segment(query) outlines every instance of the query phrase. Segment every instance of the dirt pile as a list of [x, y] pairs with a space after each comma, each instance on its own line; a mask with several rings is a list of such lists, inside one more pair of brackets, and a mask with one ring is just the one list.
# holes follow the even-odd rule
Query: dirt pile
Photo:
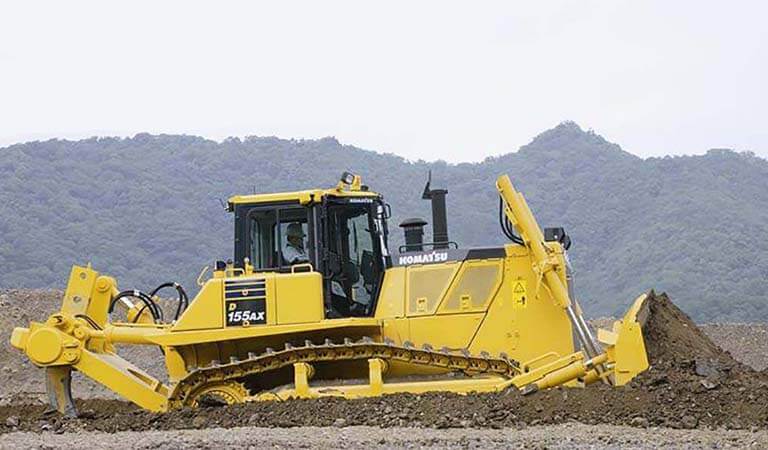
[[728, 352], [717, 346], [687, 315], [671, 302], [666, 294], [656, 295], [652, 291], [648, 299], [649, 314], [648, 319], [643, 328], [643, 334], [651, 367], [648, 371], [636, 379], [635, 384], [646, 385], [675, 384], [691, 389], [691, 384], [699, 384], [706, 389], [713, 389], [720, 385], [740, 385], [759, 386], [767, 380], [761, 373], [738, 361]]
[[684, 360], [700, 358], [716, 360], [731, 364], [738, 364], [732, 357], [713, 343], [708, 337], [686, 314], [673, 304], [666, 294], [655, 294], [652, 290], [647, 301], [649, 316], [643, 328], [643, 334], [649, 359], [656, 364], [674, 364]]
[[276, 427], [364, 425], [386, 427], [468, 427], [481, 428], [526, 427], [531, 425], [576, 422], [591, 424], [629, 425], [637, 427], [768, 429], [768, 381], [765, 375], [738, 362], [728, 353], [719, 348], [663, 294], [649, 298], [650, 315], [643, 331], [652, 367], [627, 386], [616, 388], [596, 384], [585, 389], [555, 389], [524, 397], [515, 391], [493, 394], [461, 396], [453, 394], [399, 395], [349, 401], [332, 398], [243, 404], [229, 407], [211, 407], [160, 414], [148, 413], [122, 401], [88, 400], [78, 402], [83, 418], [69, 419], [45, 413], [46, 406], [14, 404], [0, 407], [0, 433], [17, 430], [62, 432], [83, 430], [130, 431], [246, 426]]
[[649, 313], [648, 319], [642, 330], [651, 367], [635, 379], [628, 387], [641, 392], [641, 397], [621, 399], [617, 400], [629, 407], [639, 398], [653, 397], [652, 409], [642, 416], [651, 423], [669, 422], [678, 416], [682, 426], [709, 425], [737, 427], [748, 426], [764, 428], [768, 425], [768, 378], [766, 372], [760, 372], [734, 358], [731, 353], [720, 348], [682, 311], [672, 303], [666, 294], [657, 295], [652, 292], [648, 299]]

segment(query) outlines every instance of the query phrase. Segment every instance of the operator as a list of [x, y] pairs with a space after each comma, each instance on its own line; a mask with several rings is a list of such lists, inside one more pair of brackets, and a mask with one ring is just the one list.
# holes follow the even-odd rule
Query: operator
[[296, 222], [288, 224], [286, 232], [287, 236], [287, 241], [285, 246], [283, 249], [283, 258], [287, 264], [293, 265], [294, 264], [307, 263], [309, 260], [304, 245], [304, 237], [306, 236], [300, 223]]

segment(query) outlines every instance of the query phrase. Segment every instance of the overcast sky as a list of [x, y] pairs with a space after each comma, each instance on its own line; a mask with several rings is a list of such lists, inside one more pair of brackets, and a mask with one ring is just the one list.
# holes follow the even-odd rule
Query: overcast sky
[[245, 2], [135, 1], [121, 2], [3, 2], [0, 8], [0, 145], [53, 137], [79, 138], [97, 135], [132, 135], [138, 132], [195, 134], [219, 140], [228, 136], [271, 135], [287, 138], [336, 137], [343, 143], [413, 159], [471, 161], [516, 150], [540, 132], [570, 119], [641, 156], [700, 153], [717, 146], [768, 154], [768, 1], [624, 1], [376, 2]]

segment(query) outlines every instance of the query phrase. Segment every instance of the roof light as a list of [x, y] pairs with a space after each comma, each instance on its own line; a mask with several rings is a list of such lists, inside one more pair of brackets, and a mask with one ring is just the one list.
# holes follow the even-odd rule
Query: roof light
[[345, 171], [342, 175], [340, 179], [341, 182], [347, 185], [351, 185], [354, 181], [355, 177], [355, 175], [349, 172]]

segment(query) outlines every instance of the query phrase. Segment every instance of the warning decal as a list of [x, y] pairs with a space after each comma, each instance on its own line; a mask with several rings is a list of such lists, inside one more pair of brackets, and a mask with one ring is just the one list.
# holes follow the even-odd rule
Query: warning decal
[[527, 295], [526, 280], [517, 280], [513, 282], [512, 296], [513, 304], [513, 308], [525, 308], [527, 305]]

